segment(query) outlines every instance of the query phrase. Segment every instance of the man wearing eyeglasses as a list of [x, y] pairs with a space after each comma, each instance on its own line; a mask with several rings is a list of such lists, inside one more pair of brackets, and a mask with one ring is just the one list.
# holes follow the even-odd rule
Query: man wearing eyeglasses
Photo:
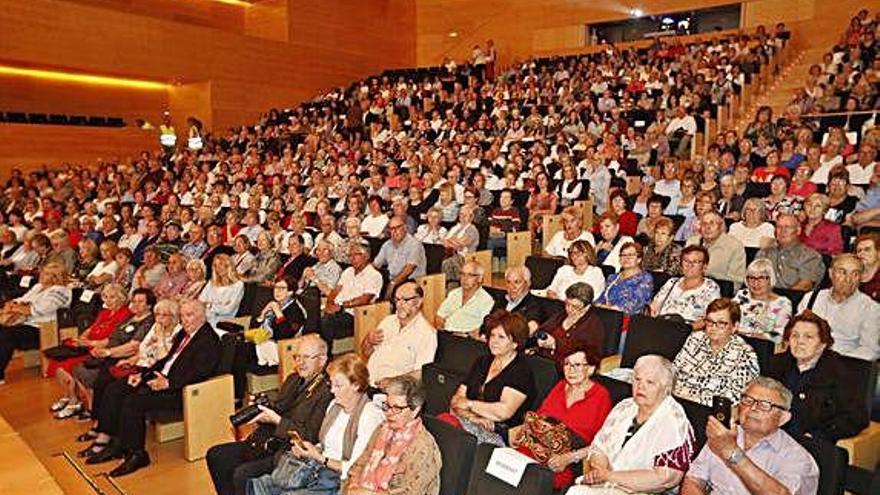
[[378, 269], [387, 264], [390, 280], [387, 290], [389, 298], [394, 292], [395, 288], [407, 280], [425, 275], [426, 269], [426, 256], [423, 244], [409, 233], [405, 221], [398, 217], [393, 217], [389, 220], [387, 228], [390, 234], [390, 238], [382, 246], [372, 264]]
[[296, 364], [294, 372], [282, 384], [276, 401], [271, 407], [259, 406], [262, 412], [250, 422], [258, 427], [245, 441], [216, 445], [207, 452], [206, 460], [217, 495], [245, 495], [248, 480], [271, 472], [274, 466], [273, 457], [274, 451], [267, 449], [267, 441], [273, 437], [281, 439], [286, 443], [289, 431], [295, 431], [304, 439], [310, 442], [317, 442], [320, 428], [327, 408], [332, 398], [329, 381], [325, 374], [327, 359], [327, 344], [316, 334], [307, 334], [297, 339], [293, 356]]
[[779, 428], [792, 418], [789, 410], [792, 399], [790, 391], [778, 381], [765, 377], [757, 377], [745, 389], [739, 404], [738, 424], [731, 430], [714, 417], [709, 417], [706, 428], [707, 442], [691, 466], [681, 486], [680, 495], [702, 495], [710, 492], [714, 495], [764, 494], [811, 495], [817, 493], [819, 472], [813, 457], [795, 440]]
[[435, 324], [436, 328], [471, 337], [476, 339], [480, 339], [480, 328], [486, 315], [492, 310], [494, 303], [491, 295], [482, 287], [483, 267], [474, 261], [464, 263], [460, 273], [460, 287], [450, 290], [438, 309], [435, 318]]
[[369, 356], [367, 364], [371, 385], [383, 389], [384, 383], [389, 378], [405, 375], [420, 379], [422, 366], [433, 361], [437, 346], [437, 336], [434, 328], [422, 314], [423, 289], [413, 281], [406, 281], [397, 287], [394, 293], [395, 313], [384, 318], [377, 327], [369, 332], [363, 342], [365, 355]]

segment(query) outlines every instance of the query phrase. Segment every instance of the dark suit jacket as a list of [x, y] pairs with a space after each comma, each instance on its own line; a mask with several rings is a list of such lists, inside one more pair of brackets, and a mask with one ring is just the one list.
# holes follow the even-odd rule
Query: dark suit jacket
[[[512, 312], [521, 315], [528, 321], [536, 321], [540, 326], [555, 314], [550, 311], [551, 308], [547, 301], [543, 301], [539, 298], [528, 292], [527, 295], [513, 308]], [[493, 311], [506, 309], [507, 303], [506, 295], [503, 297], [495, 300]]]
[[[220, 340], [213, 328], [207, 322], [199, 328], [174, 362], [171, 367], [167, 376], [170, 391], [180, 391], [187, 385], [203, 381], [213, 376], [221, 355], [221, 345]], [[160, 372], [168, 360], [175, 354], [183, 339], [186, 334], [182, 331], [175, 336], [173, 345], [168, 355], [154, 364], [150, 370]]]
[[295, 336], [305, 323], [306, 317], [301, 307], [299, 302], [295, 300], [288, 305], [282, 310], [283, 318], [279, 319], [275, 319], [272, 326], [273, 330], [273, 340], [278, 340], [291, 338]]
[[[328, 377], [324, 374], [315, 385], [303, 384], [303, 379], [295, 373], [289, 376], [280, 389], [275, 409], [282, 417], [281, 421], [275, 428], [275, 436], [286, 438], [288, 430], [295, 430], [306, 440], [313, 443], [317, 443], [320, 429], [327, 407], [332, 399]], [[306, 388], [300, 391], [301, 386]]]
[[[810, 433], [815, 437], [821, 437], [833, 442], [839, 439], [854, 436], [869, 425], [869, 419], [865, 391], [861, 385], [866, 380], [853, 376], [855, 370], [850, 370], [836, 352], [826, 349], [813, 369], [806, 377], [802, 377], [798, 389], [793, 391], [793, 405], [800, 413], [797, 419], [800, 427], [800, 433]], [[789, 352], [772, 356], [767, 375], [778, 380], [791, 389], [791, 375], [797, 371], [796, 359]]]

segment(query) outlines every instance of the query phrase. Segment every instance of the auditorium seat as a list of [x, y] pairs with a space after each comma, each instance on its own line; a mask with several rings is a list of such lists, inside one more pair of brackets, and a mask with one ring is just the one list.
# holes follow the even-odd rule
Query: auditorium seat
[[758, 358], [759, 368], [762, 372], [766, 372], [770, 361], [775, 352], [776, 344], [771, 340], [763, 338], [744, 335], [740, 335], [752, 348], [755, 352]]
[[683, 346], [685, 341], [692, 331], [690, 326], [685, 323], [642, 315], [635, 315], [631, 318], [621, 361], [621, 367], [632, 368], [639, 357], [648, 354], [659, 354], [672, 361]]
[[822, 439], [802, 437], [800, 441], [801, 445], [812, 455], [819, 468], [819, 485], [817, 495], [842, 495], [844, 492], [847, 470], [849, 462], [847, 451]]
[[609, 356], [618, 353], [624, 318], [625, 316], [623, 312], [607, 308], [593, 306], [591, 310], [595, 313], [602, 322], [605, 331], [603, 343], [603, 347], [601, 351], [603, 357]]
[[538, 463], [532, 463], [527, 466], [518, 486], [514, 487], [490, 474], [485, 472], [493, 451], [497, 447], [487, 444], [481, 444], [477, 446], [475, 457], [468, 484], [467, 495], [543, 495], [552, 493], [553, 472]]
[[440, 473], [440, 495], [465, 495], [477, 446], [476, 438], [470, 434], [430, 415], [423, 415], [424, 426], [433, 436], [440, 450], [443, 461]]
[[440, 244], [435, 244], [423, 243], [426, 256], [426, 274], [436, 274], [442, 272], [442, 263], [445, 258], [445, 247]]
[[536, 390], [536, 395], [529, 410], [537, 410], [546, 397], [559, 380], [560, 378], [554, 361], [537, 355], [526, 355], [526, 361], [530, 368], [534, 377]]
[[525, 266], [531, 271], [532, 283], [531, 288], [542, 290], [547, 288], [551, 283], [558, 268], [565, 264], [565, 260], [560, 258], [530, 255], [525, 260]]

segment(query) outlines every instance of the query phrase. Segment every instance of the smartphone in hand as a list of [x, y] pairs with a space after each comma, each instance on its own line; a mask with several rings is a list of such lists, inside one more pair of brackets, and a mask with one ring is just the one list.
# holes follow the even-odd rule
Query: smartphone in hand
[[731, 428], [731, 419], [732, 401], [726, 397], [718, 396], [713, 396], [712, 401], [711, 414], [727, 428]]

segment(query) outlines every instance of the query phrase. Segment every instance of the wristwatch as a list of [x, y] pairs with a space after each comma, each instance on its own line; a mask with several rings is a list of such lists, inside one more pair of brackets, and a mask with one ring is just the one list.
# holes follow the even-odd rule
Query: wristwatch
[[746, 457], [744, 451], [737, 447], [729, 454], [726, 460], [729, 464], [735, 465], [740, 463]]

